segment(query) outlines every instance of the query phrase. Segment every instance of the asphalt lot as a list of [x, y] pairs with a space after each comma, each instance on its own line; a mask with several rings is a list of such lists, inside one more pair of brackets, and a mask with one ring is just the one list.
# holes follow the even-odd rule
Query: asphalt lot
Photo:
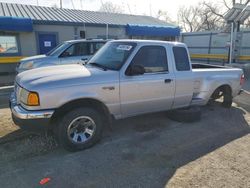
[[0, 140], [0, 175], [1, 187], [39, 187], [39, 181], [43, 178], [48, 177], [52, 179], [43, 187], [166, 187], [250, 187], [250, 134], [249, 95], [244, 94], [235, 100], [241, 101], [245, 106], [235, 104], [231, 109], [226, 109], [217, 104], [207, 106], [202, 109], [202, 121], [194, 123], [180, 123], [169, 120], [165, 113], [150, 114], [115, 122], [113, 132], [107, 131], [100, 143], [90, 149], [75, 153], [66, 152], [58, 147], [53, 137], [46, 135], [39, 135], [25, 134], [17, 139], [7, 139], [20, 134], [20, 130], [11, 123], [9, 110], [5, 108], [0, 109], [1, 118], [0, 123], [1, 127], [9, 126], [12, 132], [2, 134]]

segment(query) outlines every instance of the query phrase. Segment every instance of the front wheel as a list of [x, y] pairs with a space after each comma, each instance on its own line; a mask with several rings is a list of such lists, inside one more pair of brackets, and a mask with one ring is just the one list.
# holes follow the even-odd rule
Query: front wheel
[[60, 146], [61, 144], [66, 150], [71, 151], [77, 151], [89, 148], [90, 147], [97, 143], [101, 138], [103, 129], [103, 125], [101, 116], [98, 111], [95, 110], [90, 108], [79, 108], [71, 111], [66, 114], [59, 123], [58, 127], [57, 128], [57, 135]]

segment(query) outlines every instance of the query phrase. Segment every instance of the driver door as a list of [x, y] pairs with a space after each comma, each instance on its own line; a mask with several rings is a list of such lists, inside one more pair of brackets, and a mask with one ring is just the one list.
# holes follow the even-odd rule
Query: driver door
[[174, 75], [168, 71], [168, 61], [166, 52], [166, 48], [163, 46], [144, 46], [140, 48], [135, 56], [131, 62], [129, 66], [136, 65], [140, 65], [144, 67], [145, 71], [144, 75], [139, 75], [129, 76], [125, 74], [120, 77], [120, 95], [122, 116], [126, 117], [149, 112], [167, 110], [171, 108], [173, 104], [174, 98], [174, 90], [175, 86]]

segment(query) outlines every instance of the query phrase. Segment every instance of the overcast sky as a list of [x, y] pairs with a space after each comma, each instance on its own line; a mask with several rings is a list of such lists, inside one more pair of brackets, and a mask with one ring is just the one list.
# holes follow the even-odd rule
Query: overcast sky
[[[177, 12], [179, 7], [182, 6], [187, 6], [191, 5], [196, 4], [202, 0], [63, 0], [63, 7], [66, 8], [74, 8], [78, 9], [91, 10], [95, 11], [99, 9], [103, 1], [104, 4], [106, 1], [110, 1], [116, 4], [122, 5], [123, 8], [126, 13], [139, 14], [143, 14], [150, 15], [150, 10], [151, 8], [151, 13], [152, 15], [156, 14], [159, 9], [163, 10], [168, 12], [170, 17], [173, 19], [177, 19]], [[17, 3], [28, 4], [37, 5], [37, 3], [41, 6], [51, 6], [55, 4], [59, 5], [60, 0], [0, 0], [0, 2]]]

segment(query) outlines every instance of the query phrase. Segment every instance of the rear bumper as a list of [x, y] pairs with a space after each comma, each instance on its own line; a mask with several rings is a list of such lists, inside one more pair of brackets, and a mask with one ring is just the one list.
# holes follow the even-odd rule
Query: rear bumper
[[48, 130], [50, 122], [50, 119], [54, 112], [54, 110], [42, 110], [32, 111], [24, 109], [21, 105], [16, 104], [16, 99], [15, 101], [14, 93], [12, 93], [10, 99], [10, 107], [12, 114], [12, 118], [15, 124], [21, 128], [28, 130], [38, 132], [36, 131], [41, 131]]

